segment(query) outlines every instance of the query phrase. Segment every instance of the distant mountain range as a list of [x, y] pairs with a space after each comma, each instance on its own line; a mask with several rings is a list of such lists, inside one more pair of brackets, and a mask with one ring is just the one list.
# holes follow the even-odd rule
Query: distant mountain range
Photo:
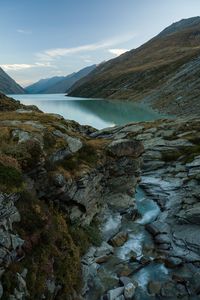
[[138, 48], [125, 53], [116, 58], [101, 64], [91, 73], [74, 84], [69, 91], [69, 95], [73, 96], [102, 98], [123, 99], [129, 99], [136, 101], [148, 102], [153, 106], [165, 112], [173, 113], [177, 111], [185, 114], [188, 112], [200, 112], [200, 16], [188, 19], [184, 19], [169, 26], [154, 38]]
[[84, 68], [77, 72], [75, 72], [65, 77], [64, 76], [48, 78], [49, 79], [43, 79], [29, 86], [25, 89], [26, 92], [31, 94], [35, 94], [39, 93], [44, 94], [65, 93], [67, 93], [69, 89], [74, 84], [79, 80], [86, 76], [96, 68], [96, 64], [88, 67]]
[[24, 94], [25, 92], [25, 90], [10, 77], [0, 66], [0, 92], [6, 94]]

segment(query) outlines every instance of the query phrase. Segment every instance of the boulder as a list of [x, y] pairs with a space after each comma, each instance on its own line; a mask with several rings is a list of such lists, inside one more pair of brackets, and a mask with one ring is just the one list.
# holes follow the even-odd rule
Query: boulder
[[121, 276], [119, 279], [119, 283], [124, 286], [125, 286], [130, 283], [132, 283], [131, 279], [130, 278], [125, 276]]
[[108, 299], [111, 300], [116, 300], [116, 298], [122, 295], [124, 290], [124, 287], [119, 287], [108, 291]]
[[169, 268], [175, 268], [179, 266], [183, 263], [182, 259], [178, 257], [170, 257], [166, 258], [165, 262], [165, 266]]
[[104, 241], [105, 242], [102, 242], [101, 246], [97, 248], [97, 249], [94, 255], [95, 257], [99, 257], [107, 255], [112, 254], [114, 250], [113, 247]]
[[134, 293], [135, 295], [135, 290], [137, 286], [137, 285], [133, 283], [129, 283], [125, 286], [124, 291], [124, 296], [126, 300], [130, 300], [133, 299]]
[[127, 241], [128, 237], [128, 233], [126, 232], [120, 231], [122, 232], [120, 232], [114, 236], [110, 241], [109, 239], [109, 243], [114, 247], [119, 247], [121, 246]]
[[120, 157], [126, 156], [130, 156], [136, 158], [140, 156], [144, 151], [144, 148], [142, 143], [138, 141], [134, 140], [124, 139], [118, 139], [120, 140], [115, 140], [109, 144], [108, 148], [109, 152], [115, 156]]

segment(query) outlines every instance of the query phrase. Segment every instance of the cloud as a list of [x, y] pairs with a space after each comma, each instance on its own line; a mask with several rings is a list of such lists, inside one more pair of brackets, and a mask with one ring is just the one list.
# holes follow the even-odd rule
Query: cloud
[[32, 34], [32, 31], [23, 29], [17, 29], [17, 32], [21, 34], [28, 35]]
[[[125, 36], [116, 38], [112, 38], [112, 39], [99, 42], [90, 44], [83, 45], [75, 47], [65, 48], [57, 48], [45, 50], [36, 54], [37, 58], [42, 61], [51, 61], [64, 56], [71, 55], [84, 52], [88, 52], [109, 48], [115, 45], [121, 44], [130, 40], [134, 38], [137, 35], [130, 35], [130, 34]], [[126, 50], [124, 49], [110, 49], [113, 50]]]
[[5, 65], [1, 65], [3, 69], [8, 70], [16, 71], [26, 69], [31, 68], [35, 65], [27, 64], [3, 64]]
[[37, 62], [33, 64], [5, 64], [1, 65], [2, 68], [7, 71], [18, 71], [31, 68], [42, 67], [54, 67], [49, 63], [43, 63]]
[[109, 49], [108, 51], [112, 54], [116, 55], [117, 56], [118, 56], [128, 51], [128, 49]]
[[84, 62], [88, 63], [92, 63], [94, 61], [90, 59], [84, 59]]

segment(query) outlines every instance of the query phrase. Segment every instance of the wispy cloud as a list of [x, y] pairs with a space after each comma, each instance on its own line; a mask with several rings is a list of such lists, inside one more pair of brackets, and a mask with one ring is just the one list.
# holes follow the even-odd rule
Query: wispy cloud
[[6, 71], [18, 71], [26, 69], [34, 68], [39, 67], [54, 67], [49, 63], [43, 63], [37, 62], [33, 64], [4, 64], [0, 66]]
[[[90, 52], [102, 49], [109, 49], [110, 47], [124, 43], [132, 39], [137, 35], [135, 34], [130, 34], [125, 36], [116, 38], [112, 38], [112, 39], [99, 42], [90, 44], [83, 45], [75, 47], [67, 48], [57, 48], [45, 50], [36, 54], [37, 58], [42, 61], [51, 61], [57, 58], [69, 55], [78, 54], [76, 53]], [[115, 49], [110, 49], [113, 50]], [[121, 50], [123, 49], [118, 49]]]
[[109, 49], [108, 51], [112, 54], [117, 55], [115, 56], [119, 56], [124, 53], [128, 51], [128, 49]]
[[21, 29], [17, 29], [17, 32], [21, 34], [28, 35], [32, 34], [32, 31], [31, 30]]

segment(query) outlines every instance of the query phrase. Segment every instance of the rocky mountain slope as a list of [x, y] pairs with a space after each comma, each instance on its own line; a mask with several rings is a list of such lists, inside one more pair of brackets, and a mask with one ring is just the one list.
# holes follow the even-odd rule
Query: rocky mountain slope
[[200, 43], [200, 16], [188, 19], [184, 19], [168, 27], [155, 37], [143, 45], [136, 49], [129, 51], [117, 58], [99, 65], [93, 72], [83, 79], [79, 81], [70, 89], [69, 94], [72, 96], [109, 98], [116, 99], [129, 99], [133, 101], [141, 101], [150, 103], [152, 106], [164, 112], [184, 114], [193, 113], [200, 113], [199, 90], [200, 83], [199, 80], [199, 65], [200, 59], [199, 55]]
[[64, 76], [45, 79], [43, 79], [26, 88], [26, 92], [33, 94], [41, 93], [44, 94], [65, 93], [67, 93], [69, 89], [74, 84], [79, 80], [86, 76], [92, 71], [96, 68], [96, 64], [88, 67], [84, 68], [77, 72], [75, 72], [65, 77]]
[[24, 89], [11, 78], [0, 66], [0, 92], [6, 94], [23, 94], [25, 93]]

